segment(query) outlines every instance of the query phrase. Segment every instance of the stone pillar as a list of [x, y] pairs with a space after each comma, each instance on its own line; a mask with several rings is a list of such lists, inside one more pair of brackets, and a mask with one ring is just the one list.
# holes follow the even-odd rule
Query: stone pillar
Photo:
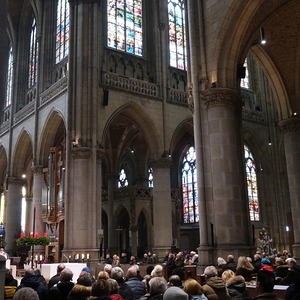
[[137, 231], [138, 229], [136, 225], [132, 225], [130, 226], [131, 236], [131, 251], [132, 255], [136, 257], [137, 255]]
[[25, 182], [22, 178], [12, 177], [8, 177], [8, 192], [7, 207], [6, 230], [6, 252], [12, 254], [16, 250], [16, 246], [15, 241], [19, 236], [21, 232], [21, 224], [22, 202], [22, 188]]
[[[97, 178], [96, 185], [96, 192], [97, 220], [96, 218], [97, 224], [97, 236], [99, 253], [100, 255], [100, 247], [102, 247], [103, 240], [102, 213], [102, 162], [104, 155], [104, 151], [101, 149], [97, 151], [97, 159], [96, 178]], [[99, 256], [99, 257], [101, 261], [101, 257]], [[103, 252], [102, 250], [102, 254], [103, 256]]]
[[292, 217], [293, 223], [294, 243], [292, 247], [293, 249], [293, 255], [298, 261], [300, 258], [300, 225], [299, 221], [300, 207], [300, 145], [300, 117], [293, 117], [288, 119], [282, 120], [279, 124], [279, 126], [282, 130], [284, 134], [284, 145], [286, 161], [288, 180], [290, 197]]
[[207, 121], [210, 149], [210, 160], [212, 191], [213, 203], [210, 209], [211, 218], [209, 220], [212, 232], [212, 237], [216, 251], [215, 256], [225, 257], [230, 253], [234, 254], [236, 257], [240, 255], [249, 255], [250, 239], [250, 222], [247, 211], [248, 207], [246, 196], [244, 172], [243, 148], [241, 134], [241, 105], [240, 100], [236, 91], [225, 88], [216, 88], [203, 91], [201, 95], [207, 106]]
[[114, 192], [117, 188], [118, 176], [117, 174], [109, 174], [108, 179], [108, 189], [107, 193], [108, 199], [108, 243], [107, 248], [109, 249], [104, 249], [109, 251], [111, 255], [116, 252], [117, 254], [118, 248], [118, 237], [117, 239], [118, 234], [116, 230], [116, 224], [114, 221], [113, 206], [114, 196]]
[[33, 215], [33, 198], [29, 197], [26, 197], [25, 201], [26, 201], [25, 223], [25, 228], [23, 228], [21, 229], [25, 231], [25, 235], [28, 236], [29, 236], [30, 232], [32, 232], [33, 228], [33, 221], [32, 223]]
[[89, 260], [99, 258], [98, 217], [98, 213], [101, 208], [97, 203], [99, 195], [97, 191], [99, 176], [99, 166], [97, 162], [97, 152], [100, 148], [99, 141], [99, 128], [98, 119], [101, 112], [101, 104], [99, 92], [99, 35], [94, 26], [100, 26], [99, 0], [69, 0], [70, 6], [70, 37], [69, 60], [68, 89], [68, 104], [66, 148], [66, 195], [65, 208], [64, 255], [73, 257], [77, 254], [89, 255]]
[[173, 239], [172, 224], [172, 210], [171, 199], [170, 176], [170, 172], [171, 160], [168, 158], [162, 158], [151, 162], [151, 165], [153, 169], [153, 224], [154, 240], [153, 253], [156, 253], [158, 257], [164, 257], [166, 251], [170, 251]]
[[[42, 219], [42, 192], [44, 177], [43, 171], [43, 167], [41, 166], [34, 166], [32, 167], [33, 175], [33, 198], [32, 213], [32, 217], [34, 217], [33, 209], [34, 211], [35, 209], [35, 225], [34, 232], [38, 232], [42, 237], [44, 230], [45, 232], [45, 225]], [[33, 226], [32, 229], [31, 231], [33, 231]]]

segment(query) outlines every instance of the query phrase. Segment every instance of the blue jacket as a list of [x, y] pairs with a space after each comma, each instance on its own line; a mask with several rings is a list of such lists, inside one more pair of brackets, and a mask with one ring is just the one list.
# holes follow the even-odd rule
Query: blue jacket
[[139, 298], [144, 295], [145, 295], [146, 292], [144, 283], [143, 283], [136, 277], [130, 277], [126, 282], [126, 283], [130, 288], [132, 292], [133, 297], [134, 299]]

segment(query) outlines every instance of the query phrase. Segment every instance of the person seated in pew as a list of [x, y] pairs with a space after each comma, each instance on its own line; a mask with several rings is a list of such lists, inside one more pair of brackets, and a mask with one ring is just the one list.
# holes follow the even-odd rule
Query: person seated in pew
[[255, 300], [263, 300], [267, 299], [280, 300], [273, 292], [274, 287], [275, 283], [275, 277], [274, 273], [267, 270], [260, 270], [257, 274], [256, 289], [258, 294], [259, 295], [252, 299]]

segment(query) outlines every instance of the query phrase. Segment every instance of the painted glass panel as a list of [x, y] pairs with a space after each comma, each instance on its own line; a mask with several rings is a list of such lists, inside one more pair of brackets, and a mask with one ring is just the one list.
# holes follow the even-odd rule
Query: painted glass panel
[[143, 52], [142, 37], [142, 0], [108, 0], [107, 7], [108, 26], [107, 37], [108, 38], [107, 43], [108, 47], [110, 47], [133, 54], [137, 55], [142, 56]]
[[246, 169], [247, 189], [249, 206], [250, 220], [253, 221], [258, 221], [260, 220], [259, 207], [258, 195], [257, 182], [257, 176], [255, 162], [251, 153], [248, 147], [246, 145], [244, 146], [245, 160]]
[[182, 204], [183, 210], [183, 223], [194, 223], [199, 221], [198, 197], [197, 186], [197, 178], [196, 159], [196, 155], [194, 147], [190, 147], [186, 153], [182, 163], [182, 188], [183, 206]]
[[37, 78], [37, 68], [38, 54], [38, 50], [37, 37], [36, 32], [37, 34], [36, 25], [36, 21], [34, 17], [32, 22], [31, 29], [30, 40], [29, 59], [29, 65], [28, 88], [32, 87], [36, 82]]
[[56, 63], [58, 63], [62, 60], [68, 55], [69, 47], [69, 27], [70, 23], [69, 8], [69, 4], [67, 0], [58, 0], [57, 7], [56, 29]]
[[241, 78], [240, 86], [246, 89], [250, 89], [249, 78], [249, 72], [248, 68], [247, 57], [244, 62], [243, 67], [245, 67], [245, 78]]
[[123, 187], [127, 187], [128, 186], [128, 182], [126, 173], [124, 169], [121, 169], [120, 173], [119, 174], [119, 179], [118, 186], [119, 188]]
[[184, 0], [169, 0], [168, 3], [169, 28], [169, 44], [170, 66], [185, 70], [187, 62], [186, 49], [186, 36], [185, 15], [185, 11]]
[[12, 48], [11, 46], [9, 50], [8, 63], [7, 75], [6, 92], [5, 107], [8, 107], [10, 104], [11, 106], [12, 94], [12, 89], [13, 71], [13, 55]]

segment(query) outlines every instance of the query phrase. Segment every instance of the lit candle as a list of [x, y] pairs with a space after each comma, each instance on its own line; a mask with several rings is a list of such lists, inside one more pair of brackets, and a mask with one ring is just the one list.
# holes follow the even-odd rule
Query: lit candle
[[87, 255], [87, 260], [89, 260], [90, 256], [88, 252]]
[[76, 254], [75, 259], [78, 260], [79, 258], [79, 254]]
[[81, 256], [82, 260], [84, 260], [85, 256], [83, 253]]
[[30, 232], [30, 238], [33, 238], [33, 232]]
[[36, 255], [35, 258], [36, 262], [38, 259], [38, 255]]
[[40, 255], [40, 261], [42, 261], [43, 257], [44, 256]]

